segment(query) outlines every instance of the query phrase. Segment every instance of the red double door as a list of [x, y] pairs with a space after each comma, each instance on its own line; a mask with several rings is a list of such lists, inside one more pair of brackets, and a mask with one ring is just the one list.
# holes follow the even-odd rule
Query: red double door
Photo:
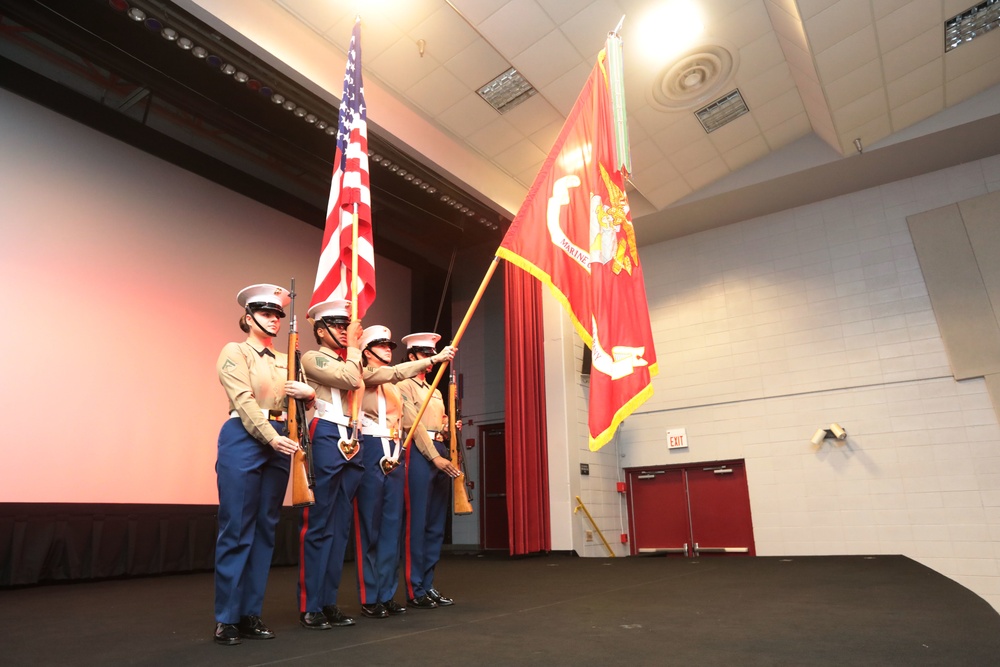
[[755, 555], [753, 533], [745, 466], [743, 460], [708, 464], [626, 469], [631, 554], [674, 554], [694, 557], [712, 555]]

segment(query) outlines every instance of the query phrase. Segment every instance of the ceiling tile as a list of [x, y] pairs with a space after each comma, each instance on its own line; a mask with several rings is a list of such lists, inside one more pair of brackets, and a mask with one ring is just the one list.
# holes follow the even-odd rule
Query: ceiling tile
[[[801, 21], [801, 17], [798, 5], [795, 0], [766, 0], [765, 4], [772, 5]], [[772, 10], [769, 6], [768, 10], [770, 15]]]
[[630, 144], [633, 175], [647, 172], [654, 165], [664, 160], [663, 154], [655, 144], [650, 141], [636, 141], [632, 140]]
[[[591, 0], [591, 4], [556, 21], [562, 23], [561, 29], [582, 58], [589, 60], [596, 59], [597, 53], [604, 47], [608, 33], [615, 28], [624, 13], [619, 4], [613, 0]], [[625, 27], [629, 24], [630, 17], [626, 16]], [[549, 3], [563, 5], [562, 0]], [[623, 34], [629, 35], [623, 25]], [[568, 2], [564, 4], [571, 5], [575, 3]]]
[[[346, 16], [350, 17], [353, 25], [354, 13], [351, 8], [333, 3], [318, 3], [311, 0], [275, 0], [275, 2], [310, 26], [320, 34], [324, 33]], [[348, 38], [345, 43], [349, 43], [350, 32], [348, 32]]]
[[412, 87], [414, 83], [428, 76], [438, 65], [436, 59], [428, 55], [421, 57], [413, 40], [405, 35], [373, 60], [365, 58], [365, 67], [369, 68], [384, 82], [399, 91], [404, 91]]
[[777, 150], [811, 133], [812, 129], [809, 118], [804, 112], [795, 116], [787, 121], [765, 131], [764, 136], [768, 144], [773, 151]]
[[736, 77], [740, 80], [749, 80], [778, 65], [786, 59], [775, 33], [769, 33], [740, 49], [739, 53], [740, 63]]
[[943, 91], [943, 64], [941, 59], [937, 59], [887, 84], [887, 93], [890, 107], [894, 108], [907, 103], [926, 94], [931, 91], [937, 89]]
[[799, 48], [784, 38], [779, 35], [778, 41], [792, 74], [796, 81], [801, 77], [807, 78], [817, 83], [819, 79], [814, 60], [811, 52]]
[[941, 0], [911, 0], [898, 9], [877, 21], [876, 27], [880, 48], [883, 53], [890, 51], [902, 45], [931, 28], [936, 27], [939, 31], [939, 54], [943, 40], [943, 16]]
[[454, 6], [459, 13], [473, 25], [477, 25], [500, 9], [502, 6], [506, 4], [507, 0], [448, 0], [450, 4]]
[[795, 86], [786, 63], [781, 64], [748, 81], [740, 81], [740, 90], [748, 105], [758, 105], [769, 99], [779, 96]]
[[[370, 63], [404, 36], [403, 32], [389, 21], [370, 22], [363, 20], [361, 31], [362, 55], [363, 67], [367, 69]], [[348, 12], [333, 26], [324, 33], [324, 37], [346, 54], [352, 35], [355, 18], [353, 12]]]
[[879, 60], [872, 60], [835, 81], [828, 83], [825, 89], [827, 102], [831, 109], [839, 109], [859, 98], [883, 87], [884, 83], [881, 64]]
[[879, 56], [874, 28], [869, 26], [834, 45], [822, 52], [817, 52], [815, 56], [817, 71], [821, 82], [836, 80]]
[[540, 95], [535, 95], [503, 114], [506, 121], [519, 130], [522, 134], [527, 136], [548, 125], [555, 122], [563, 123], [564, 117], [560, 114]]
[[428, 18], [407, 32], [415, 40], [425, 40], [425, 52], [434, 57], [440, 62], [446, 62], [472, 43], [481, 39], [475, 31], [450, 6], [443, 6]]
[[924, 65], [936, 59], [943, 59], [941, 27], [935, 26], [897, 48], [886, 53], [882, 58], [885, 80], [891, 81], [900, 77], [915, 69]]
[[944, 109], [944, 88], [940, 86], [906, 103], [893, 107], [891, 112], [892, 130], [898, 131], [928, 118]]
[[461, 100], [468, 94], [468, 90], [464, 84], [444, 68], [436, 68], [428, 75], [406, 90], [405, 93], [411, 100], [432, 117], [437, 115]]
[[660, 131], [651, 133], [654, 142], [663, 152], [669, 158], [676, 152], [698, 141], [704, 140], [707, 146], [712, 146], [704, 138], [706, 133], [694, 114], [684, 114], [674, 123]]
[[560, 119], [534, 132], [528, 137], [531, 142], [542, 151], [548, 155], [555, 143], [564, 124], [564, 121]]
[[855, 100], [840, 109], [833, 109], [832, 114], [837, 128], [852, 128], [859, 127], [879, 117], [886, 116], [888, 112], [885, 91], [880, 89]]
[[[383, 11], [379, 16], [373, 10], [368, 18], [370, 22], [381, 21], [390, 21], [404, 32], [409, 32], [427, 18], [440, 9], [442, 5], [441, 0], [405, 0], [407, 1], [393, 3], [391, 11]], [[362, 9], [362, 19], [364, 24], [366, 15]]]
[[641, 189], [643, 195], [660, 210], [690, 194], [692, 190], [690, 186], [680, 178], [666, 182], [651, 190]]
[[738, 119], [738, 121], [731, 122], [719, 128], [707, 135], [710, 141], [719, 153], [724, 153], [748, 141], [753, 137], [760, 135], [760, 130], [756, 122], [737, 122], [742, 119]]
[[[979, 4], [977, 0], [944, 0], [943, 4], [944, 10], [943, 16], [947, 18], [951, 18], [958, 14], [962, 13], [972, 6]], [[900, 0], [894, 0], [898, 2]]]
[[[730, 43], [738, 49], [758, 39], [762, 36], [774, 30], [769, 16], [762, 0], [752, 0], [735, 9], [730, 10], [727, 5], [732, 4], [725, 2], [720, 3], [720, 14], [713, 25], [709, 26], [711, 30], [711, 36], [716, 36]], [[706, 38], [706, 42], [711, 43], [710, 38]]]
[[528, 141], [520, 141], [509, 148], [497, 154], [494, 160], [510, 174], [517, 174], [530, 168], [537, 172], [538, 166], [545, 158], [546, 154]]
[[531, 186], [541, 170], [544, 163], [544, 160], [524, 169], [519, 172], [514, 174], [514, 176], [524, 187], [528, 188]]
[[[944, 55], [945, 73], [949, 81], [968, 72], [976, 70], [984, 63], [1000, 57], [1000, 30], [996, 30], [974, 40], [966, 43], [950, 51]], [[995, 81], [1000, 81], [1000, 70]]]
[[684, 179], [691, 186], [692, 190], [697, 190], [717, 180], [730, 173], [730, 169], [724, 160], [720, 157], [717, 157], [704, 164], [684, 172]]
[[[666, 153], [668, 160], [683, 174], [718, 157], [717, 151], [702, 130], [702, 136], [682, 148]], [[752, 122], [748, 117], [744, 116], [731, 122]]]
[[513, 58], [513, 64], [536, 89], [540, 89], [584, 62], [577, 51], [569, 42], [560, 30], [553, 30]]
[[485, 126], [468, 137], [467, 142], [488, 157], [494, 157], [521, 140], [521, 134], [501, 117], [497, 117]]
[[860, 126], [850, 129], [841, 134], [841, 154], [845, 156], [856, 154], [856, 148], [853, 143], [855, 138], [860, 138], [864, 146], [871, 145], [888, 136], [891, 132], [891, 124], [888, 115], [880, 115]]
[[754, 109], [754, 117], [762, 130], [770, 129], [779, 124], [803, 112], [804, 106], [798, 89], [791, 89], [777, 97], [767, 100], [762, 104]]
[[730, 170], [734, 172], [747, 165], [765, 156], [771, 151], [767, 143], [761, 135], [756, 135], [748, 141], [725, 152], [722, 157]]
[[872, 22], [870, 0], [840, 0], [816, 15], [805, 20], [805, 29], [814, 53], [820, 53], [848, 38], [866, 27], [870, 27]]
[[824, 11], [837, 2], [837, 0], [797, 0], [799, 11], [803, 20], [811, 18]]
[[499, 114], [477, 94], [469, 93], [454, 105], [440, 113], [435, 120], [457, 136], [465, 138], [482, 128], [497, 118]]
[[469, 90], [476, 91], [486, 84], [511, 67], [511, 64], [486, 42], [478, 39], [444, 64], [446, 68], [467, 86]]
[[[541, 7], [556, 24], [561, 24], [576, 15], [585, 10], [590, 5], [594, 3], [594, 0], [537, 0]], [[604, 33], [606, 33], [615, 27], [614, 24], [605, 28]], [[619, 8], [619, 18], [621, 15], [621, 11]]]
[[803, 23], [797, 14], [790, 14], [782, 9], [769, 2], [765, 4], [769, 7], [769, 13], [775, 33], [798, 46], [802, 50], [809, 50], [809, 45], [805, 35]]
[[512, 0], [479, 24], [480, 33], [502, 54], [511, 59], [557, 27], [534, 0]]
[[912, 0], [879, 0], [873, 3], [873, 15], [876, 20], [880, 19], [897, 10], [901, 7], [909, 3]]
[[549, 102], [564, 116], [569, 113], [580, 94], [594, 66], [592, 63], [585, 63], [581, 63], [568, 72], [547, 85], [540, 91]]
[[997, 58], [983, 63], [980, 67], [953, 78], [949, 76], [945, 88], [945, 104], [949, 107], [971, 97], [996, 84], [999, 64]]

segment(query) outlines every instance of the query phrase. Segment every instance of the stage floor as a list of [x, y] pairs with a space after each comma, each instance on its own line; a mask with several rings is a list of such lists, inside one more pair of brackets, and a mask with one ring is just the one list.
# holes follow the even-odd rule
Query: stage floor
[[[442, 560], [435, 577], [438, 589], [457, 600], [454, 606], [376, 620], [360, 617], [353, 571], [345, 571], [340, 606], [358, 619], [355, 626], [314, 632], [300, 627], [294, 601], [296, 568], [273, 568], [262, 617], [278, 637], [232, 647], [216, 646], [212, 640], [212, 573], [40, 586], [0, 591], [0, 662], [4, 665], [339, 665], [673, 665], [1000, 665], [1000, 616], [983, 599], [949, 579], [903, 556], [674, 559], [661, 557], [586, 559], [562, 555], [525, 558], [451, 555]], [[396, 601], [405, 601], [402, 585]]]

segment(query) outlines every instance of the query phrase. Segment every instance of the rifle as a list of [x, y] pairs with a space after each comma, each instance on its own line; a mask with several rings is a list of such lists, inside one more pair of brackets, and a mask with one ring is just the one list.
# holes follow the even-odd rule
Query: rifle
[[454, 514], [459, 515], [469, 514], [473, 512], [473, 508], [471, 504], [471, 495], [468, 489], [464, 457], [460, 456], [456, 425], [456, 374], [452, 367], [450, 376], [448, 395], [449, 404], [450, 454], [451, 463], [462, 471], [460, 475], [453, 480], [453, 498]]
[[[291, 463], [292, 501], [293, 507], [304, 507], [315, 504], [313, 488], [315, 484], [312, 451], [308, 426], [305, 421], [306, 409], [305, 400], [289, 398], [287, 408], [287, 437], [298, 443], [299, 449], [293, 453]], [[288, 354], [288, 381], [306, 381], [301, 366], [301, 356], [298, 345], [297, 319], [295, 313], [295, 282], [293, 277], [291, 282], [290, 297], [291, 295], [290, 309], [291, 315], [289, 331]]]

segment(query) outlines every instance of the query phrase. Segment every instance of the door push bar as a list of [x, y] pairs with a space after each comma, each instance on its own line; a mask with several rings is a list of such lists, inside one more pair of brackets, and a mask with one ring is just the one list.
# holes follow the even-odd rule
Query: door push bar
[[697, 541], [694, 545], [694, 552], [696, 556], [699, 553], [748, 553], [749, 549], [746, 547], [700, 547]]
[[688, 544], [686, 543], [681, 547], [672, 547], [650, 548], [639, 548], [637, 553], [644, 554], [661, 554], [680, 553], [686, 556], [688, 552]]

